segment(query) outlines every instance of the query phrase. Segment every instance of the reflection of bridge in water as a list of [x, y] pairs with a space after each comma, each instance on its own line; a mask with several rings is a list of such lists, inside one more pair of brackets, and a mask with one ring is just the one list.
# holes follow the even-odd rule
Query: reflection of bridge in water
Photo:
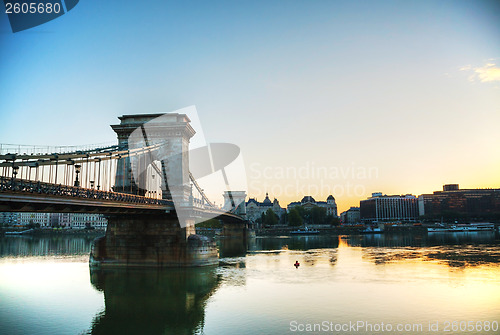
[[0, 243], [0, 257], [16, 257], [39, 256], [62, 255], [60, 256], [81, 255], [88, 255], [91, 249], [91, 244], [95, 237], [89, 236], [31, 236], [25, 235], [23, 236], [14, 236], [2, 239], [2, 243]]
[[[214, 243], [207, 238], [195, 234], [195, 223], [214, 217], [222, 221], [225, 235], [237, 237], [242, 241], [246, 239], [246, 223], [235, 206], [228, 210], [217, 208], [207, 197], [189, 170], [189, 140], [195, 132], [185, 114], [144, 114], [120, 116], [121, 124], [111, 126], [118, 136], [119, 145], [81, 149], [59, 147], [59, 152], [43, 152], [43, 148], [20, 146], [0, 146], [0, 211], [23, 212], [39, 212], [98, 213], [106, 214], [108, 219], [107, 235], [95, 243], [90, 261], [95, 265], [182, 266], [217, 264], [217, 251]], [[137, 129], [142, 129], [146, 143], [132, 147], [127, 138]], [[156, 118], [165, 116], [167, 121], [154, 124], [153, 130], [146, 135], [143, 125]]]
[[91, 269], [91, 281], [93, 286], [104, 293], [105, 305], [105, 311], [95, 317], [90, 334], [197, 334], [203, 329], [205, 314], [205, 309], [208, 298], [217, 290], [220, 281], [215, 268], [211, 267], [206, 268], [170, 270], [147, 270], [143, 271], [119, 270], [109, 271]]

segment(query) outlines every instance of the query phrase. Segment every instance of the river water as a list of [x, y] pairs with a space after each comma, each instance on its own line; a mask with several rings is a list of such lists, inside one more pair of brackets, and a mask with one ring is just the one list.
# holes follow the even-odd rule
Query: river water
[[[500, 237], [494, 232], [436, 233], [424, 235], [306, 236], [293, 237], [257, 238], [250, 240], [246, 250], [227, 241], [221, 243], [221, 261], [218, 267], [192, 269], [89, 271], [88, 260], [91, 238], [75, 237], [30, 237], [12, 236], [0, 238], [0, 334], [298, 334], [500, 334]], [[301, 264], [297, 269], [293, 264], [297, 261]]]

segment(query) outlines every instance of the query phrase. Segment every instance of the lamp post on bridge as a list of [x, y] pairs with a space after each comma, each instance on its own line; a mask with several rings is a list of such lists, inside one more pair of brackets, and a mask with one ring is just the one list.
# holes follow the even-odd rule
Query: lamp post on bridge
[[190, 189], [189, 202], [190, 206], [193, 206], [194, 204], [193, 189], [193, 184], [190, 185]]
[[81, 172], [80, 168], [81, 170], [81, 165], [77, 164], [78, 165], [75, 165], [76, 178], [74, 184], [75, 187], [80, 187], [79, 176], [80, 170]]
[[15, 179], [18, 173], [19, 167], [20, 166], [13, 166], [13, 173], [12, 171], [13, 175], [13, 179]]
[[98, 161], [98, 177], [97, 190], [101, 189], [100, 188], [100, 182], [101, 178], [100, 174], [101, 170], [101, 158], [99, 158]]

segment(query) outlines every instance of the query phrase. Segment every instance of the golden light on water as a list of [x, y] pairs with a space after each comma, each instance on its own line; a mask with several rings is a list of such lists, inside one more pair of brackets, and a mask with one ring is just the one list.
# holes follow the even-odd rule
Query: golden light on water
[[[291, 320], [314, 323], [323, 321], [344, 322], [363, 320], [368, 322], [403, 323], [407, 322], [424, 325], [437, 321], [441, 322], [458, 320], [487, 321], [497, 320], [500, 315], [500, 266], [498, 260], [499, 251], [497, 244], [472, 245], [468, 244], [413, 246], [395, 236], [301, 236], [296, 238], [284, 237], [254, 239], [249, 253], [240, 257], [225, 258], [219, 267], [211, 270], [218, 281], [211, 289], [210, 298], [200, 307], [197, 299], [192, 300], [192, 291], [185, 292], [189, 303], [204, 311], [204, 334], [216, 334], [226, 329], [242, 329], [242, 333], [249, 334], [257, 325], [265, 333], [285, 333]], [[0, 296], [5, 307], [0, 306], [0, 311], [14, 310], [28, 327], [38, 327], [35, 321], [31, 322], [34, 313], [69, 330], [77, 320], [79, 329], [84, 329], [107, 313], [104, 298], [109, 293], [126, 301], [132, 299], [122, 288], [122, 279], [108, 283], [103, 292], [97, 290], [90, 282], [87, 256], [28, 256], [24, 257], [5, 257], [0, 260]], [[165, 289], [155, 286], [155, 276], [141, 289], [145, 295]], [[128, 306], [111, 306], [119, 308], [110, 313], [110, 322], [118, 322], [114, 326], [119, 327], [121, 318], [113, 319], [116, 312], [128, 313]], [[159, 302], [155, 294], [151, 303], [156, 307], [165, 308], [165, 312], [173, 307], [169, 301]], [[77, 300], [79, 313], [68, 313], [74, 306]], [[294, 265], [295, 260], [301, 264], [297, 269]], [[145, 297], [141, 303], [149, 303]]]

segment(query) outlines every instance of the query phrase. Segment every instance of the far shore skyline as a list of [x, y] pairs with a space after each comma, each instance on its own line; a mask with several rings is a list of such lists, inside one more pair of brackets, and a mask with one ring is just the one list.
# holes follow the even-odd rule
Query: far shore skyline
[[[403, 195], [410, 194], [417, 197], [423, 194], [431, 194], [436, 191], [443, 191], [443, 185], [452, 184], [458, 184], [460, 189], [500, 189], [500, 185], [494, 185], [487, 187], [483, 187], [463, 186], [459, 183], [443, 183], [441, 186], [433, 190], [421, 193], [409, 192], [396, 192], [390, 193], [383, 190], [374, 190], [370, 191], [364, 196], [358, 198], [357, 203], [355, 199], [350, 201], [343, 201], [341, 197], [334, 194], [318, 195], [310, 194], [306, 194], [294, 196], [279, 196], [275, 195], [270, 192], [267, 192], [271, 201], [275, 198], [279, 201], [281, 207], [286, 208], [290, 203], [300, 201], [305, 196], [312, 196], [317, 201], [325, 201], [328, 196], [331, 195], [335, 198], [338, 210], [338, 214], [347, 210], [351, 207], [359, 207], [359, 201], [369, 198], [374, 193], [380, 192], [384, 195]], [[252, 194], [247, 194], [247, 200], [253, 198], [260, 202], [264, 200], [266, 196], [266, 191], [263, 195], [255, 196]]]

